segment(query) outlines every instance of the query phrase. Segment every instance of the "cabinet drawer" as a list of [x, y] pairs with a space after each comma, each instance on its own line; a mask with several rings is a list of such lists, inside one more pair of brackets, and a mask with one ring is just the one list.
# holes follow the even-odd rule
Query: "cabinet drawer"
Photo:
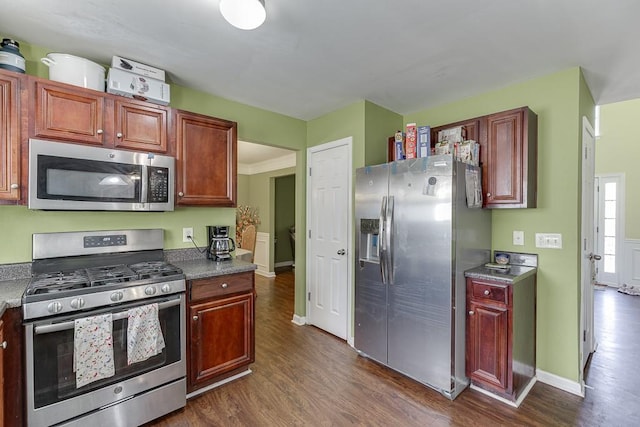
[[508, 304], [508, 285], [502, 285], [473, 280], [471, 283], [471, 291], [473, 299], [486, 299], [506, 304]]
[[208, 299], [240, 292], [244, 292], [251, 291], [254, 286], [254, 273], [251, 271], [241, 273], [218, 276], [204, 279], [197, 279], [191, 281], [190, 289], [191, 301], [196, 301], [204, 299]]

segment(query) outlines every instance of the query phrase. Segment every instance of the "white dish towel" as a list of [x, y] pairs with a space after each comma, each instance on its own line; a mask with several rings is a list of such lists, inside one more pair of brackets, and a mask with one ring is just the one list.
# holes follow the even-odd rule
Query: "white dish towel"
[[91, 317], [76, 319], [74, 323], [74, 358], [73, 363], [76, 376], [76, 387], [79, 388], [92, 382], [115, 375], [112, 330], [112, 314], [106, 314]]
[[165, 346], [165, 342], [162, 333], [158, 316], [158, 304], [151, 304], [133, 308], [128, 311], [127, 350], [128, 365], [146, 360], [149, 358], [162, 352]]

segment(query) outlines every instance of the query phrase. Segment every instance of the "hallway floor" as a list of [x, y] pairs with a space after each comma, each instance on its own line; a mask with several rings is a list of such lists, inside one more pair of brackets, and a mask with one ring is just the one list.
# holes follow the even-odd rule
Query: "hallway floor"
[[530, 426], [617, 426], [640, 425], [640, 392], [637, 387], [640, 371], [636, 366], [640, 347], [640, 297], [621, 294], [611, 289], [596, 292], [596, 321], [599, 346], [588, 367], [587, 384], [592, 387], [584, 399], [538, 382], [519, 409], [501, 403], [473, 390], [468, 389], [452, 402], [438, 393], [360, 356], [344, 342], [311, 326], [297, 326], [292, 323], [294, 289], [292, 272], [285, 272], [270, 280], [256, 275], [256, 286], [259, 297], [256, 301], [256, 363], [251, 366], [253, 373], [190, 400], [185, 409], [173, 413], [148, 425], [165, 427], [173, 426], [463, 426], [525, 425]]

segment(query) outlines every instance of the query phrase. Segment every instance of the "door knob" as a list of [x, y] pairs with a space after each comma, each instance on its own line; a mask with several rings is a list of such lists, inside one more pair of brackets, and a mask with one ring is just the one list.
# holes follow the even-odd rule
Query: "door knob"
[[343, 249], [341, 249], [337, 251], [337, 254], [339, 255], [343, 255], [347, 252]]
[[589, 256], [589, 260], [594, 261], [598, 261], [602, 259], [603, 258], [599, 255], [591, 253]]

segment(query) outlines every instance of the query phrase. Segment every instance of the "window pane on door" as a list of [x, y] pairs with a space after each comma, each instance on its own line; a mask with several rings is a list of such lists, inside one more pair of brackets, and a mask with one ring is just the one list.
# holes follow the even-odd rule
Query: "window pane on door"
[[604, 254], [607, 255], [615, 255], [615, 237], [605, 237], [604, 240]]
[[615, 273], [615, 256], [611, 255], [605, 255], [604, 258], [604, 271], [608, 273]]
[[608, 218], [615, 218], [616, 216], [616, 201], [614, 200], [609, 200], [605, 201], [605, 217]]

